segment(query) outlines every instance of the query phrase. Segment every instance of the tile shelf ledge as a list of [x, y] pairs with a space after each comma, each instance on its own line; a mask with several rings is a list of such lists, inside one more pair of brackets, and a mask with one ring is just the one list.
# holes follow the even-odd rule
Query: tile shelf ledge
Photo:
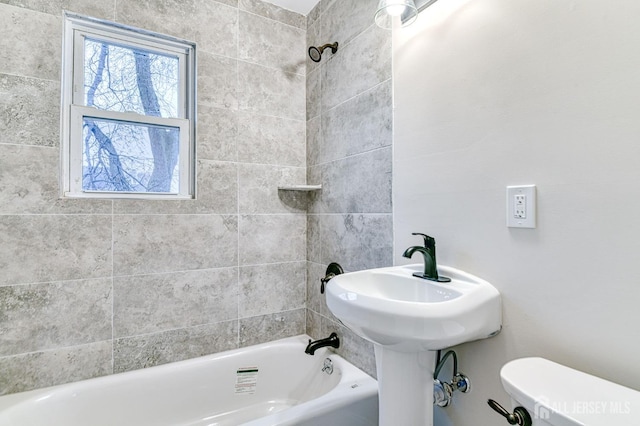
[[322, 185], [281, 185], [283, 186], [278, 186], [278, 190], [295, 191], [302, 191], [307, 192], [320, 190], [322, 189]]

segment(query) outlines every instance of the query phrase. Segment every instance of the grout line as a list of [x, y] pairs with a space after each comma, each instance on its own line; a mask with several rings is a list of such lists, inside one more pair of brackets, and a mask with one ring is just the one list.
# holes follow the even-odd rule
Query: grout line
[[161, 272], [153, 272], [136, 274], [118, 275], [70, 279], [46, 281], [24, 282], [4, 284], [0, 284], [0, 288], [5, 287], [36, 286], [52, 285], [56, 284], [77, 283], [85, 281], [126, 279], [129, 278], [153, 276], [164, 276], [174, 274], [201, 273], [220, 271], [236, 268], [243, 268], [258, 267], [274, 265], [284, 265], [289, 264], [304, 263], [306, 260], [289, 260], [291, 261], [259, 263], [245, 264], [228, 266], [224, 266], [201, 269], [184, 270], [180, 270]]
[[[276, 167], [282, 169], [305, 169], [307, 168], [306, 164], [305, 166], [299, 166], [283, 165], [277, 164], [261, 163], [241, 162], [237, 162], [239, 163], [234, 163], [240, 166], [249, 166], [272, 167]], [[206, 161], [208, 160], [203, 160]]]
[[[101, 340], [90, 342], [78, 344], [74, 344], [67, 346], [61, 346], [39, 350], [24, 352], [8, 355], [4, 355], [0, 356], [0, 360], [3, 359], [7, 359], [17, 357], [32, 355], [43, 353], [48, 353], [55, 352], [61, 350], [66, 350], [75, 348], [79, 348], [91, 345], [102, 343], [113, 342], [109, 339], [107, 340]], [[34, 389], [41, 389], [41, 387], [37, 387], [39, 388]]]
[[[248, 14], [274, 22], [278, 23], [306, 33], [306, 28], [301, 28], [291, 24], [272, 18], [262, 15], [256, 13], [245, 9], [240, 9], [240, 7], [238, 7], [239, 12], [247, 13]], [[291, 13], [296, 14], [305, 18], [306, 18], [306, 16], [298, 14], [295, 12], [287, 10], [288, 9], [281, 8], [281, 9]], [[305, 26], [306, 24], [306, 19], [305, 21]]]
[[308, 167], [317, 167], [322, 166], [341, 161], [348, 159], [352, 159], [361, 156], [373, 153], [379, 151], [391, 149], [393, 145], [386, 145], [381, 147], [380, 147], [353, 154], [347, 155], [343, 157], [336, 159], [327, 161], [320, 163], [314, 164]]
[[375, 84], [376, 85], [371, 86], [363, 91], [358, 93], [351, 97], [343, 101], [328, 109], [324, 113], [332, 111], [341, 106], [363, 95], [376, 89], [380, 86], [387, 83], [392, 83], [392, 77], [388, 78]]
[[306, 64], [305, 67], [305, 74], [302, 74], [295, 72], [284, 71], [282, 68], [265, 65], [263, 63], [257, 62], [253, 62], [249, 59], [245, 59], [237, 58], [237, 61], [240, 62], [266, 69], [271, 70], [275, 70], [281, 72], [285, 74], [292, 75], [305, 78], [305, 83], [306, 81]]
[[122, 336], [118, 336], [117, 339], [129, 339], [157, 335], [185, 330], [188, 330], [221, 324], [230, 323], [237, 320], [232, 318], [223, 320], [199, 324], [179, 326], [165, 329], [141, 333]]
[[[281, 120], [292, 121], [297, 123], [306, 125], [307, 119], [305, 118], [302, 119], [296, 118], [279, 116], [270, 114], [258, 113], [246, 110], [241, 110], [239, 109], [235, 110], [227, 108], [223, 108], [212, 106], [212, 108], [225, 110], [253, 116], [262, 117], [273, 118]], [[239, 78], [239, 70], [237, 73]], [[240, 84], [238, 80], [238, 88]], [[306, 84], [305, 89], [306, 91]]]
[[6, 143], [2, 142], [1, 144], [0, 142], [0, 146], [9, 146], [18, 147], [39, 148], [43, 148], [54, 149], [59, 150], [60, 148], [59, 144], [57, 145], [52, 146], [44, 145], [24, 144], [16, 143]]
[[[236, 171], [236, 210], [237, 214], [236, 247], [236, 262], [237, 266], [236, 277], [236, 339], [235, 346], [239, 348], [241, 343], [240, 307], [240, 266], [241, 262], [240, 257], [240, 244], [241, 226], [240, 203], [240, 168], [239, 155], [240, 149], [239, 145], [240, 137], [240, 131], [239, 118], [236, 126], [235, 139], [234, 143], [235, 147]], [[240, 62], [238, 58], [236, 65], [236, 98], [238, 101], [238, 111], [240, 111], [239, 101], [240, 95]], [[240, 53], [240, 10], [238, 6], [237, 11], [237, 26], [236, 30], [237, 36], [236, 56], [239, 57]]]

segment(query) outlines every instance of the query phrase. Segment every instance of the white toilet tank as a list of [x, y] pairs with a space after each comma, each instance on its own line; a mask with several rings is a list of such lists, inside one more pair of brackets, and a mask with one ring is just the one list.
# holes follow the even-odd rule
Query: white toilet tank
[[527, 409], [535, 426], [640, 426], [640, 392], [556, 363], [542, 358], [524, 358], [508, 362], [501, 370], [501, 377], [504, 388], [511, 397], [513, 406], [521, 406]]

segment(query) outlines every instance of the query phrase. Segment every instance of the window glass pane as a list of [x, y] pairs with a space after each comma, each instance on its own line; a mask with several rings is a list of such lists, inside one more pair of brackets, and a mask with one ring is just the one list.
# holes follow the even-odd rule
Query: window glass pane
[[179, 193], [179, 128], [150, 125], [111, 120], [83, 117], [83, 172], [82, 191], [146, 192], [161, 193]]
[[135, 112], [143, 115], [178, 118], [179, 64], [178, 57], [164, 55], [136, 48], [117, 45], [104, 41], [86, 38], [84, 44], [84, 99], [85, 105], [103, 110], [123, 112]]

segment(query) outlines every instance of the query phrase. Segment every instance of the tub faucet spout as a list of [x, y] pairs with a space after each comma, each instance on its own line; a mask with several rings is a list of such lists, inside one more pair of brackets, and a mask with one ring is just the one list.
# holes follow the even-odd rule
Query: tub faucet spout
[[332, 332], [328, 338], [321, 339], [314, 341], [309, 340], [309, 342], [304, 352], [311, 355], [314, 355], [315, 351], [323, 347], [327, 347], [329, 346], [335, 348], [339, 348], [340, 344], [340, 340], [335, 332]]

